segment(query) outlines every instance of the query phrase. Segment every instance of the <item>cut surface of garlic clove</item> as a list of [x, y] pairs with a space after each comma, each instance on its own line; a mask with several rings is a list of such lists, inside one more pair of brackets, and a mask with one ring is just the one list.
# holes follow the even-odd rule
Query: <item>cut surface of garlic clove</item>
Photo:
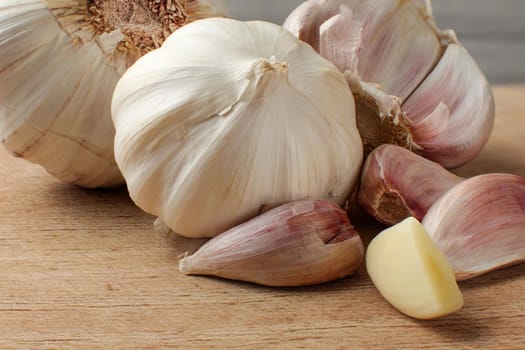
[[428, 233], [445, 254], [453, 266], [457, 280], [463, 280], [475, 277], [493, 270], [520, 263], [525, 262], [525, 178], [517, 175], [507, 174], [484, 174], [466, 180], [456, 185], [436, 202], [428, 211], [422, 222]]
[[115, 162], [113, 151], [114, 133], [110, 110], [112, 93], [121, 75], [138, 57], [159, 46], [168, 34], [185, 23], [212, 14], [212, 8], [204, 1], [155, 1], [41, 0], [5, 0], [0, 3], [0, 139], [10, 153], [42, 166], [50, 173], [63, 181], [86, 187], [108, 187], [123, 183], [123, 179]]
[[[356, 125], [353, 99], [343, 74], [332, 64], [278, 25], [261, 21], [243, 22], [230, 19], [216, 18], [196, 21], [174, 32], [161, 48], [142, 57], [125, 73], [115, 89], [112, 107], [116, 130], [115, 147], [116, 160], [126, 180], [131, 197], [139, 207], [163, 220], [174, 232], [187, 237], [213, 237], [257, 215], [261, 210], [304, 198], [326, 199], [342, 205], [356, 186], [362, 162], [362, 143]], [[221, 60], [216, 60], [217, 46], [222, 47]]]
[[429, 208], [444, 194], [463, 179], [448, 171], [439, 164], [422, 157], [404, 148], [393, 145], [385, 144], [376, 148], [368, 157], [363, 167], [357, 198], [360, 207], [376, 219], [386, 224], [395, 224], [410, 216], [421, 221]]
[[301, 286], [317, 284], [332, 281], [353, 274], [363, 260], [364, 248], [359, 235], [350, 223], [346, 214], [336, 203], [317, 200], [305, 200], [282, 205], [209, 240], [195, 253], [182, 259], [178, 268], [186, 274], [211, 275], [230, 279], [246, 281], [269, 286]]
[[457, 167], [474, 158], [486, 143], [494, 122], [493, 96], [488, 83], [482, 72], [457, 39], [453, 31], [440, 31], [433, 17], [430, 1], [414, 0], [363, 0], [308, 0], [291, 13], [283, 25], [300, 39], [308, 43], [345, 73], [356, 100], [357, 122], [364, 144], [365, 156], [379, 145], [386, 143], [398, 145], [414, 150], [448, 168]]
[[412, 216], [397, 224], [383, 231], [370, 242], [366, 254], [366, 267], [372, 281], [378, 290], [389, 303], [401, 312], [409, 316], [419, 319], [431, 319], [445, 316], [461, 309], [464, 303], [462, 294], [456, 282], [453, 270], [445, 256], [429, 236], [419, 221]]

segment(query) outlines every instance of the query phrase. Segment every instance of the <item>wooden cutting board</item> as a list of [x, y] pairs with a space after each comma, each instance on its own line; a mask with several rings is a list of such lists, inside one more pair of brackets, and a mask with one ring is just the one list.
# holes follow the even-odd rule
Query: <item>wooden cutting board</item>
[[[488, 274], [460, 284], [464, 293], [465, 307], [458, 313], [443, 319], [431, 321], [417, 321], [404, 316], [388, 305], [374, 288], [363, 268], [354, 276], [333, 283], [305, 288], [277, 289], [205, 277], [181, 276], [177, 267], [180, 254], [196, 249], [202, 242], [156, 233], [152, 227], [154, 218], [136, 208], [124, 190], [85, 190], [58, 182], [38, 167], [9, 155], [0, 150], [0, 349], [111, 349], [212, 348], [397, 349], [451, 348], [472, 349], [525, 349], [525, 264]], [[457, 171], [460, 175], [469, 176], [489, 172], [508, 172], [525, 176], [525, 86], [499, 86], [494, 88], [497, 104], [497, 119], [493, 135], [487, 147], [475, 161]], [[365, 218], [351, 218], [368, 241], [382, 227]]]

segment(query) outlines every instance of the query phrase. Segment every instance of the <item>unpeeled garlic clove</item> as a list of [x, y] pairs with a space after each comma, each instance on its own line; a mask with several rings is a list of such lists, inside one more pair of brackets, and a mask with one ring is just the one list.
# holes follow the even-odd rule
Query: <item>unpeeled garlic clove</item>
[[453, 31], [441, 31], [437, 26], [433, 17], [430, 1], [412, 0], [308, 0], [291, 13], [283, 25], [300, 39], [307, 42], [323, 56], [334, 63], [344, 73], [355, 96], [358, 126], [364, 143], [365, 155], [381, 144], [388, 143], [399, 145], [418, 152], [448, 168], [457, 167], [474, 158], [486, 143], [494, 123], [494, 100], [489, 84], [479, 68], [457, 39]]
[[408, 217], [412, 216], [421, 221], [429, 208], [447, 191], [464, 179], [448, 171], [439, 164], [422, 157], [399, 146], [385, 144], [378, 147], [368, 156], [363, 167], [357, 199], [361, 208], [378, 220], [386, 224], [395, 224]]
[[422, 222], [427, 231], [434, 241], [438, 244], [453, 266], [457, 280], [465, 280], [499, 268], [525, 262], [525, 178], [516, 175], [506, 174], [485, 174], [468, 179], [458, 184], [445, 194], [429, 209]]
[[494, 99], [489, 84], [478, 66], [464, 47], [458, 44], [450, 43], [438, 64], [431, 73], [404, 103], [401, 107], [411, 122], [411, 129], [414, 142], [422, 148], [421, 152], [424, 156], [437, 162], [448, 168], [452, 168], [465, 163], [477, 156], [487, 142], [493, 127], [495, 116], [495, 110]]
[[186, 274], [212, 275], [225, 278], [246, 281], [271, 286], [303, 286], [332, 281], [352, 274], [358, 267], [363, 259], [364, 249], [360, 236], [351, 225], [345, 212], [336, 204], [328, 201], [314, 200], [303, 200], [294, 202], [277, 207], [208, 241], [195, 253], [182, 259], [179, 266], [180, 270]]

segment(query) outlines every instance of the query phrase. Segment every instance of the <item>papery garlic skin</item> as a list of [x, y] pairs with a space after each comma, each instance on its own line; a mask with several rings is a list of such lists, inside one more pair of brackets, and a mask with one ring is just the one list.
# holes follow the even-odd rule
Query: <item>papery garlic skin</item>
[[500, 268], [525, 262], [525, 178], [517, 175], [496, 173], [475, 176], [456, 185], [446, 193], [429, 209], [422, 222], [428, 233], [445, 254], [453, 267], [457, 280], [469, 279]]
[[205, 19], [190, 24], [173, 33], [161, 48], [143, 57], [128, 70], [118, 84], [114, 95], [112, 109], [116, 132], [115, 149], [116, 159], [128, 185], [130, 194], [137, 205], [147, 212], [156, 215], [178, 234], [191, 237], [209, 237], [214, 236], [257, 215], [261, 210], [306, 197], [331, 200], [341, 204], [347, 199], [356, 182], [362, 161], [362, 145], [355, 123], [355, 112], [352, 96], [343, 76], [335, 66], [321, 57], [310, 47], [279, 26], [263, 22], [243, 22], [227, 19]]
[[289, 287], [294, 286], [303, 286], [328, 282], [353, 274], [360, 265], [364, 256], [364, 246], [358, 233], [351, 224], [345, 212], [333, 202], [323, 201], [305, 200], [286, 204], [273, 209], [255, 218], [211, 239], [192, 255], [186, 256], [180, 261], [179, 269], [186, 274], [212, 275], [225, 278], [247, 281], [269, 286]]
[[479, 67], [457, 39], [453, 31], [442, 31], [438, 29], [432, 14], [430, 1], [413, 0], [308, 0], [291, 13], [283, 25], [298, 37], [312, 45], [321, 55], [334, 63], [345, 75], [356, 98], [358, 124], [365, 146], [366, 155], [381, 143], [392, 143], [416, 151], [448, 168], [457, 167], [475, 158], [486, 143], [493, 127], [495, 113], [493, 95], [489, 84]]
[[115, 163], [113, 150], [114, 132], [110, 111], [112, 93], [121, 75], [137, 58], [161, 43], [165, 36], [187, 21], [211, 15], [211, 7], [202, 1], [170, 2], [183, 17], [163, 22], [170, 27], [163, 28], [152, 15], [145, 16], [147, 6], [166, 7], [167, 1], [161, 1], [141, 6], [138, 1], [52, 0], [5, 0], [0, 3], [0, 139], [10, 153], [43, 166], [47, 171], [63, 181], [86, 187], [108, 187], [123, 183], [123, 178]]

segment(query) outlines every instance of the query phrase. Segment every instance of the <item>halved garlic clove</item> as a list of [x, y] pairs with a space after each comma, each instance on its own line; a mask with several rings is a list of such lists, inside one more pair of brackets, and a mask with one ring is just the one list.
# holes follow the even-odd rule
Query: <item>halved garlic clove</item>
[[302, 40], [307, 42], [344, 72], [356, 100], [358, 125], [364, 144], [365, 156], [380, 144], [391, 143], [415, 150], [449, 168], [459, 166], [474, 158], [486, 143], [494, 122], [493, 96], [489, 85], [482, 72], [458, 41], [453, 31], [442, 31], [437, 28], [429, 1], [417, 0], [363, 0], [308, 0], [293, 11], [284, 23], [285, 27]]
[[41, 165], [50, 173], [64, 181], [87, 187], [114, 186], [124, 181], [116, 165], [113, 152], [114, 132], [110, 111], [112, 93], [121, 75], [138, 57], [160, 45], [168, 34], [185, 23], [206, 16], [221, 15], [214, 11], [214, 6], [205, 1], [154, 1], [34, 0], [5, 0], [0, 3], [0, 50], [2, 58], [0, 62], [0, 139], [10, 153]]
[[385, 144], [378, 147], [367, 158], [362, 171], [360, 184], [357, 196], [357, 200], [361, 208], [378, 220], [386, 224], [395, 224], [410, 216], [421, 221], [429, 208], [445, 193], [463, 179], [448, 171], [439, 164], [422, 157], [399, 146]]
[[397, 224], [383, 231], [370, 242], [366, 254], [366, 267], [372, 281], [381, 294], [390, 304], [403, 313], [409, 316], [420, 319], [431, 319], [441, 317], [457, 311], [463, 307], [463, 296], [456, 282], [452, 268], [445, 256], [425, 231], [424, 227], [412, 216]]
[[364, 247], [359, 235], [351, 225], [345, 212], [336, 204], [327, 201], [313, 200], [306, 200], [289, 203], [273, 209], [208, 241], [194, 254], [183, 258], [180, 262], [179, 269], [186, 274], [212, 275], [230, 279], [247, 281], [270, 286], [303, 286], [332, 281], [350, 275], [359, 267], [364, 255]]
[[506, 174], [484, 174], [466, 180], [455, 186], [438, 200], [428, 211], [422, 222], [428, 233], [445, 254], [453, 267], [457, 280], [465, 280], [496, 269], [520, 263], [525, 261], [525, 178], [516, 175]]

